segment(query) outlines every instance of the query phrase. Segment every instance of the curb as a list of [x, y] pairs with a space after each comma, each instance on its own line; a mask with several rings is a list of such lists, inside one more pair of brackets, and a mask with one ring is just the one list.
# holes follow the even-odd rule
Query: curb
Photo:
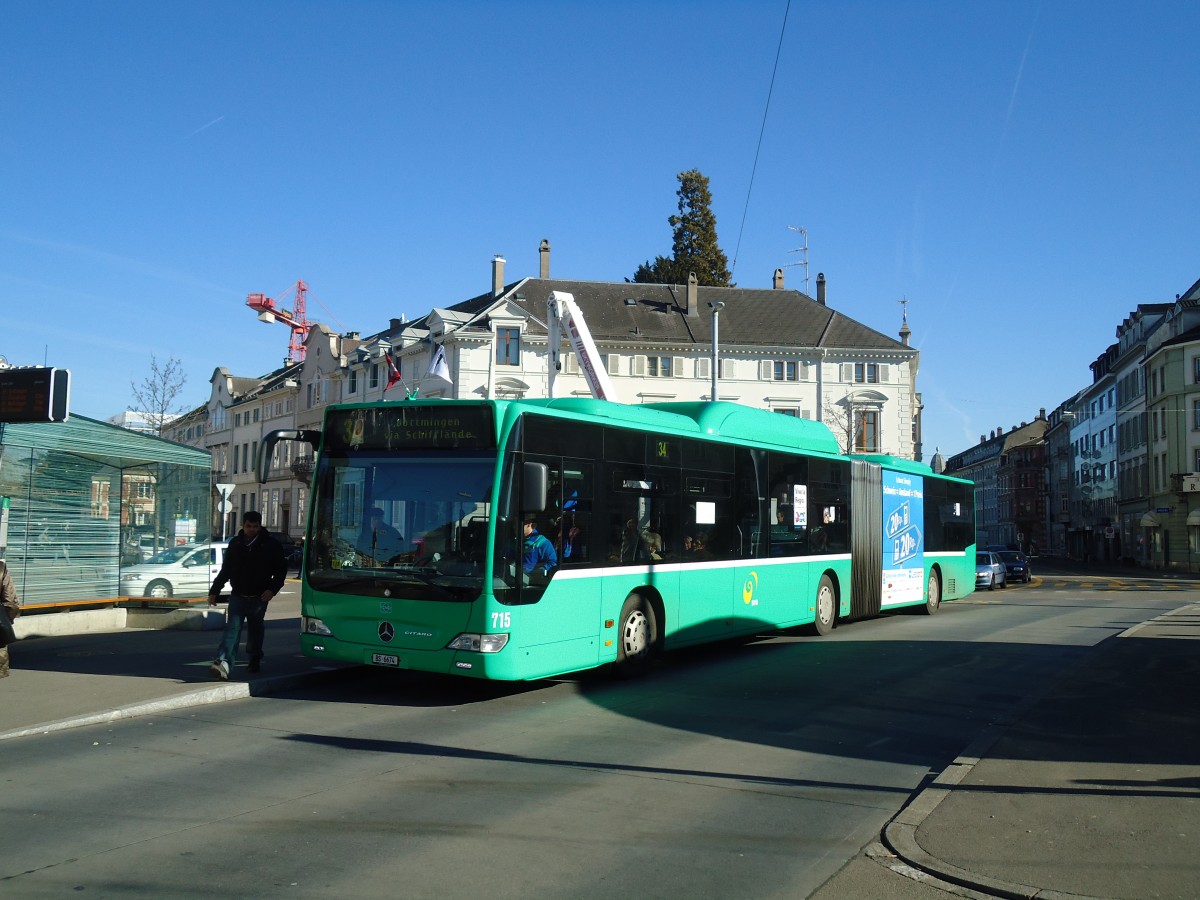
[[[885, 827], [881, 836], [883, 845], [905, 864], [951, 885], [987, 893], [986, 896], [1022, 900], [1108, 900], [1103, 898], [1046, 889], [989, 877], [968, 871], [931, 855], [921, 847], [916, 838], [917, 830], [959, 783], [964, 780], [992, 747], [1018, 719], [1076, 671], [1090, 661], [1088, 653], [1065, 669], [1054, 683], [1046, 684], [1011, 707], [985, 728], [929, 785], [918, 792], [912, 799]], [[1091, 648], [1095, 649], [1122, 635], [1113, 635]]]
[[101, 724], [153, 714], [232, 700], [246, 699], [252, 696], [262, 696], [331, 679], [341, 673], [354, 671], [359, 667], [330, 667], [309, 672], [260, 679], [252, 682], [236, 682], [222, 683], [158, 699], [113, 708], [97, 713], [91, 713], [0, 732], [0, 741], [65, 730], [78, 727]]

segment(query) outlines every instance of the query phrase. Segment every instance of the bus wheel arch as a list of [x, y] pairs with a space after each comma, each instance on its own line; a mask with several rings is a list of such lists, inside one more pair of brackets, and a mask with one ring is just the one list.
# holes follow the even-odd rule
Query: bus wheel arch
[[617, 624], [617, 657], [614, 670], [620, 677], [631, 677], [643, 674], [649, 670], [661, 646], [662, 603], [652, 592], [634, 590], [625, 598]]
[[840, 604], [839, 594], [836, 576], [833, 572], [827, 571], [821, 574], [816, 591], [814, 600], [815, 606], [815, 616], [811, 628], [812, 632], [819, 636], [825, 636], [832, 632], [836, 626]]
[[942, 582], [940, 566], [933, 565], [930, 569], [926, 587], [926, 600], [923, 610], [926, 615], [935, 615], [940, 608], [942, 597]]

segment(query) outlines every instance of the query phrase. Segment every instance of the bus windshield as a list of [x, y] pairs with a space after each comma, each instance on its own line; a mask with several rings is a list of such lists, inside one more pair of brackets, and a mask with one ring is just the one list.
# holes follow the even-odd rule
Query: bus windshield
[[312, 589], [352, 595], [414, 600], [473, 601], [482, 591], [491, 492], [495, 470], [495, 457], [474, 452], [348, 450], [323, 456], [316, 481], [307, 578]]

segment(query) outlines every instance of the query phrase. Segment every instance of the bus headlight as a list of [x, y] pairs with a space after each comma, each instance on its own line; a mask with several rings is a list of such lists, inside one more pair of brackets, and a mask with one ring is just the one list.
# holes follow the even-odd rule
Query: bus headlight
[[459, 635], [447, 645], [447, 649], [462, 650], [484, 653], [497, 653], [505, 647], [509, 638], [509, 634], [479, 634], [465, 633]]
[[321, 619], [313, 617], [301, 617], [301, 624], [302, 633], [309, 634], [327, 636], [332, 636], [332, 632]]

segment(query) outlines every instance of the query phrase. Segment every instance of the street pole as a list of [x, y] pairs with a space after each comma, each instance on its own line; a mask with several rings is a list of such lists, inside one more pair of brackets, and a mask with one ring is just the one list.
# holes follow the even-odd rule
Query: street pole
[[718, 399], [719, 355], [718, 322], [719, 313], [726, 305], [721, 301], [711, 301], [708, 305], [712, 312], [712, 349], [711, 372], [711, 387], [710, 402], [716, 402]]

